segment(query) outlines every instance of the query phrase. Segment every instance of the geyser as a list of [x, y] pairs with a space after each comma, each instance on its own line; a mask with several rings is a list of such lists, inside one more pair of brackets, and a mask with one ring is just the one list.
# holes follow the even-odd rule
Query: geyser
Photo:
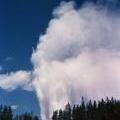
[[50, 22], [45, 34], [40, 36], [39, 43], [36, 49], [32, 55], [32, 62], [34, 66], [33, 75], [33, 84], [37, 94], [41, 108], [42, 116], [43, 120], [49, 120], [51, 116], [52, 111], [56, 109], [61, 108], [69, 101], [72, 105], [80, 102], [80, 97], [83, 96], [90, 99], [97, 99], [108, 96], [109, 97], [114, 96], [112, 97], [120, 98], [120, 46], [120, 17], [112, 14], [107, 10], [103, 8], [90, 4], [85, 5], [78, 9], [74, 9], [75, 2], [62, 2], [58, 8], [53, 11], [54, 18]]

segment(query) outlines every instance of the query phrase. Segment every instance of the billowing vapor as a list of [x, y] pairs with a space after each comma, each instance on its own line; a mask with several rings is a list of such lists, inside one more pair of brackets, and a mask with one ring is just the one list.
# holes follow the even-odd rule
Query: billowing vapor
[[85, 5], [81, 8], [76, 10], [74, 2], [62, 2], [58, 8], [53, 11], [54, 18], [50, 22], [45, 34], [40, 36], [39, 43], [36, 50], [32, 55], [32, 62], [34, 66], [33, 77], [33, 84], [35, 88], [41, 107], [42, 115], [43, 120], [49, 120], [51, 116], [52, 111], [56, 109], [63, 108], [66, 103], [69, 102], [72, 104], [80, 103], [80, 97], [83, 96], [87, 99], [97, 99], [108, 96], [109, 97], [114, 96], [112, 97], [120, 98], [120, 46], [120, 17], [116, 15], [110, 14], [109, 10], [90, 4]]

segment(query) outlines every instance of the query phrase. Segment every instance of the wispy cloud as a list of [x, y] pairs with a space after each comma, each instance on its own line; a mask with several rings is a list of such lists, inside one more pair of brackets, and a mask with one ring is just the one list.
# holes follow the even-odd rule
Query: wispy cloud
[[0, 73], [3, 69], [3, 68], [0, 64]]
[[13, 57], [7, 57], [3, 60], [6, 62], [12, 61], [13, 59]]
[[12, 110], [14, 110], [18, 109], [19, 106], [17, 105], [11, 105]]

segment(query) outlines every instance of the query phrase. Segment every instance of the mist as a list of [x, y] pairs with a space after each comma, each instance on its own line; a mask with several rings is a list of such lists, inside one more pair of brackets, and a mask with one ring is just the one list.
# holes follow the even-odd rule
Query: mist
[[44, 35], [40, 35], [39, 42], [36, 49], [32, 55], [32, 61], [34, 68], [32, 75], [33, 75], [33, 79], [32, 83], [35, 89], [39, 102], [41, 109], [42, 120], [49, 120], [54, 109], [64, 108], [64, 105], [70, 102], [71, 105], [75, 104], [80, 103], [80, 99], [82, 96], [86, 99], [97, 99], [109, 97], [114, 97], [118, 99], [120, 98], [120, 46], [120, 26], [119, 22], [120, 20], [120, 16], [116, 14], [116, 15], [111, 14], [108, 10], [102, 7], [102, 8], [91, 3], [83, 5], [80, 9], [76, 8], [74, 2], [61, 2], [60, 6], [56, 8], [53, 12], [53, 17], [50, 21], [47, 29]]

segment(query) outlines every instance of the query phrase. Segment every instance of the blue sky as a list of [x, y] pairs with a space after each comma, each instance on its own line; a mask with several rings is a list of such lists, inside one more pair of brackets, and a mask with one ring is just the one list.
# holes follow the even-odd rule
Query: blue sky
[[[0, 63], [3, 67], [4, 68], [2, 72], [10, 72], [11, 70], [14, 71], [21, 69], [23, 69], [27, 70], [32, 69], [30, 59], [32, 51], [32, 47], [35, 48], [40, 34], [44, 33], [45, 30], [48, 24], [48, 23], [52, 16], [52, 12], [55, 7], [58, 6], [61, 0], [36, 0], [28, 0], [30, 1], [24, 0], [10, 0], [12, 1], [6, 0], [1, 0], [0, 3], [0, 27], [1, 25], [0, 34]], [[9, 58], [13, 58], [7, 61], [4, 59]], [[66, 0], [68, 1], [70, 0]]]
[[[62, 0], [28, 0], [30, 1], [24, 0], [0, 0], [0, 72], [1, 74], [5, 74], [10, 72], [14, 72], [18, 70], [31, 70], [32, 68], [31, 60], [30, 60], [32, 52], [32, 48], [36, 48], [37, 43], [39, 38], [39, 35], [44, 33], [48, 24], [48, 23], [52, 16], [52, 12], [55, 7], [58, 6], [61, 1]], [[18, 89], [11, 92], [3, 91], [5, 90], [0, 89], [0, 103], [5, 104], [14, 104], [20, 106], [24, 106], [23, 108], [19, 107], [17, 108], [31, 111], [32, 110], [38, 113], [39, 109], [38, 103], [36, 98], [34, 92], [22, 91], [24, 90]], [[75, 1], [79, 3], [84, 2], [82, 1]], [[30, 106], [31, 103], [31, 108]]]
[[[18, 70], [30, 70], [32, 69], [32, 65], [30, 60], [32, 52], [32, 48], [35, 48], [37, 44], [38, 40], [40, 34], [44, 32], [48, 24], [48, 23], [52, 16], [52, 12], [55, 7], [59, 4], [61, 0], [28, 0], [30, 1], [24, 0], [0, 0], [0, 73], [3, 74], [11, 72], [14, 72]], [[18, 110], [16, 111], [25, 111], [25, 110], [29, 111], [33, 110], [34, 112], [38, 114], [39, 112], [39, 108], [37, 99], [34, 92], [30, 92], [19, 89], [13, 90], [15, 91], [10, 92], [0, 89], [0, 103], [4, 104], [17, 105], [18, 105]]]
[[[32, 70], [32, 65], [30, 60], [32, 52], [32, 48], [36, 48], [37, 43], [39, 38], [39, 35], [44, 33], [48, 25], [49, 20], [52, 18], [52, 12], [55, 7], [58, 6], [61, 1], [62, 0], [0, 0], [0, 73], [3, 74], [11, 72], [14, 72], [18, 70], [28, 70], [28, 71]], [[19, 88], [11, 92], [5, 91], [1, 89], [0, 90], [0, 103], [5, 104], [17, 105], [18, 107], [18, 111], [25, 110], [31, 111], [32, 109], [35, 113], [39, 114], [39, 107], [37, 99], [34, 92], [28, 92]], [[80, 6], [82, 2], [86, 1], [84, 0], [75, 0], [75, 1], [79, 7]], [[109, 3], [110, 6], [113, 7], [113, 4]], [[68, 1], [70, 0], [65, 0]], [[95, 1], [97, 0], [92, 0]]]
[[[24, 0], [1, 0], [0, 3], [0, 54], [0, 72], [3, 73], [7, 73], [13, 71], [13, 72], [19, 70], [31, 70], [32, 68], [31, 62], [30, 59], [32, 52], [32, 47], [36, 47], [40, 33], [44, 32], [50, 18], [51, 18], [51, 14], [54, 7], [59, 4], [60, 0], [52, 0], [54, 1], [48, 0], [28, 0], [30, 1]], [[18, 89], [14, 91], [10, 92], [5, 91], [1, 89], [0, 90], [0, 103], [4, 104], [19, 105], [18, 109], [20, 110], [22, 109], [31, 111], [32, 109], [35, 113], [39, 113], [39, 108], [37, 100], [35, 95], [33, 92], [29, 92]]]

